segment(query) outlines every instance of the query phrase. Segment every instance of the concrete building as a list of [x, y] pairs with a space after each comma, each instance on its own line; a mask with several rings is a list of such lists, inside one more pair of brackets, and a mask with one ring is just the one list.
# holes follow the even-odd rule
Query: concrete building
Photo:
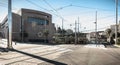
[[[115, 33], [115, 29], [116, 25], [111, 25], [110, 28], [112, 33]], [[120, 25], [117, 25], [117, 31], [120, 32]]]
[[[44, 42], [46, 38], [46, 41], [50, 41], [52, 40], [52, 36], [53, 36], [56, 30], [54, 24], [52, 22], [52, 15], [44, 12], [34, 10], [26, 9], [21, 9], [16, 13], [12, 13], [12, 21], [13, 19], [12, 23], [13, 21], [12, 26], [13, 26], [12, 31], [13, 31], [12, 35], [13, 37], [11, 38], [15, 41], [19, 41], [22, 42], [20, 41], [29, 42], [34, 42], [32, 41], [39, 42]], [[8, 28], [7, 19], [8, 21], [7, 17], [2, 21], [1, 26], [1, 28], [2, 32], [1, 32], [4, 38], [7, 38], [7, 30]]]
[[[103, 42], [107, 40], [106, 35], [107, 34], [103, 31], [97, 31], [97, 41], [100, 42], [98, 41]], [[86, 36], [89, 42], [94, 43], [95, 43], [96, 37], [96, 32], [90, 32], [92, 33], [88, 33]]]

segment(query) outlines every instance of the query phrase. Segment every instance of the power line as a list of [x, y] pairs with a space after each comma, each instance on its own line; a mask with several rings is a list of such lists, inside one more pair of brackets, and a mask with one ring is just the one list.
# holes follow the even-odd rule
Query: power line
[[73, 5], [71, 6], [77, 7], [90, 9], [100, 10], [105, 11], [114, 11], [112, 10], [105, 9], [97, 8], [89, 7], [85, 6]]
[[7, 4], [3, 3], [0, 2], [0, 6], [3, 7], [7, 7]]
[[[107, 16], [103, 17], [97, 19], [99, 20], [106, 19], [107, 18], [115, 16], [113, 15], [108, 15], [110, 16]], [[93, 20], [89, 20], [90, 21], [95, 21]], [[87, 21], [88, 21], [88, 20], [87, 20]]]
[[[38, 5], [35, 3], [29, 0], [25, 0], [31, 4], [40, 8], [51, 13], [56, 16], [62, 19], [64, 18], [60, 16], [61, 15], [55, 14], [55, 12], [49, 10], [40, 6], [41, 5]], [[64, 21], [68, 21], [66, 20], [64, 19]]]
[[[83, 32], [94, 31], [95, 31], [95, 29], [91, 29], [89, 30], [85, 30], [81, 32]], [[109, 27], [107, 25], [106, 27], [98, 28], [97, 30], [105, 29]]]
[[38, 7], [47, 11], [50, 11], [40, 6], [29, 0], [25, 0], [28, 2]]
[[6, 3], [0, 2], [0, 4], [8, 4]]
[[[92, 9], [105, 11], [113, 11], [111, 10], [106, 9], [96, 8], [90, 7], [77, 5], [69, 4], [71, 5], [67, 5], [56, 9], [57, 11], [60, 10], [61, 10], [68, 7], [76, 7], [83, 8]], [[49, 10], [52, 11], [54, 10]]]
[[0, 4], [0, 8], [1, 7], [7, 8], [8, 7]]
[[[99, 18], [97, 19], [100, 20], [105, 19], [111, 17], [115, 15], [110, 15], [108, 16], [107, 16]], [[74, 25], [74, 23], [70, 23], [72, 24], [67, 24], [70, 25]], [[88, 20], [91, 21], [95, 21], [93, 20]]]
[[[72, 6], [72, 4], [69, 4], [71, 5], [67, 5], [56, 9], [54, 9], [58, 11], [59, 10], [63, 10], [61, 9], [67, 8]], [[49, 11], [54, 11], [52, 10], [51, 10]]]
[[[61, 17], [62, 21], [62, 30], [63, 30], [63, 24], [64, 26], [63, 22], [64, 20], [66, 21], [68, 20], [65, 20], [56, 9], [50, 4], [45, 0], [43, 0], [49, 7], [53, 9], [53, 11], [54, 11]], [[63, 31], [62, 31], [62, 32], [63, 32]]]
[[33, 5], [38, 7], [51, 13], [55, 15], [56, 16], [62, 18], [60, 16], [52, 12], [51, 11], [44, 8], [31, 1], [29, 0], [25, 0], [28, 2]]
[[64, 19], [56, 9], [50, 4], [45, 0], [42, 0], [51, 8], [63, 19]]
[[56, 12], [59, 13], [51, 6], [53, 5], [49, 4], [46, 0], [43, 0], [44, 2]]
[[8, 3], [8, 2], [4, 0], [5, 1], [0, 1], [0, 5], [1, 4], [7, 5]]

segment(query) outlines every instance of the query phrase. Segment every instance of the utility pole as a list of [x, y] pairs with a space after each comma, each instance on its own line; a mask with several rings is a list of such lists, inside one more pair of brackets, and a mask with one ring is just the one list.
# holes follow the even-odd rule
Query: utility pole
[[12, 4], [11, 0], [8, 0], [8, 36], [7, 41], [8, 39], [7, 47], [8, 49], [12, 49], [13, 48], [12, 45]]
[[78, 19], [78, 31], [77, 42], [79, 41], [79, 33], [80, 35], [79, 30], [79, 23], [80, 25], [79, 20], [79, 16]]
[[77, 39], [76, 28], [76, 24], [77, 24], [75, 20], [75, 44], [77, 44]]
[[98, 41], [97, 36], [97, 12], [96, 10], [95, 19], [95, 23], [94, 21], [95, 25], [95, 41], [97, 47], [97, 39]]
[[78, 19], [78, 34], [79, 32], [79, 23], [80, 25], [79, 20], [79, 16]]
[[63, 18], [62, 20], [62, 38], [63, 36]]
[[118, 0], [114, 0], [116, 1], [116, 20], [115, 33], [115, 40], [116, 38], [115, 44], [117, 44], [118, 40], [117, 39], [117, 35], [118, 25], [117, 27], [118, 23], [117, 24], [118, 20]]

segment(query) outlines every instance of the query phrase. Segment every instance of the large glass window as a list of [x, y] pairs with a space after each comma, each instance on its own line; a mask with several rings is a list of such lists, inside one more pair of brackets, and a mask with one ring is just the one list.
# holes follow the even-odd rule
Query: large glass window
[[32, 17], [28, 17], [28, 22], [35, 22], [39, 25], [46, 25], [44, 24], [48, 25], [49, 23], [47, 20], [38, 18]]

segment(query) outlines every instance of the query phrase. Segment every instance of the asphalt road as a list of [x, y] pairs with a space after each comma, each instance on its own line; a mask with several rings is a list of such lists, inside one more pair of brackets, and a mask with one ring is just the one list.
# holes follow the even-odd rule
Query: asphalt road
[[[54, 60], [62, 63], [64, 63], [63, 65], [120, 65], [120, 48], [119, 48], [112, 46], [107, 46], [107, 48], [104, 47], [104, 45], [99, 45], [91, 44], [87, 44], [89, 45], [85, 45], [81, 47], [77, 47], [77, 49], [76, 49], [72, 52], [62, 54], [59, 58], [58, 58]], [[62, 64], [56, 64], [58, 63], [54, 64], [53, 62], [53, 64], [48, 62], [44, 62], [44, 63], [38, 65], [60, 65]]]
[[71, 44], [73, 45], [68, 44], [70, 45], [65, 44], [61, 45], [52, 45], [30, 44], [16, 44], [18, 45], [14, 45], [15, 50], [8, 52], [1, 52], [0, 57], [0, 65], [120, 65], [120, 48], [119, 48], [112, 46], [107, 46], [107, 48], [103, 47], [105, 46], [101, 44], [99, 45], [92, 44], [82, 45], [75, 45]]

